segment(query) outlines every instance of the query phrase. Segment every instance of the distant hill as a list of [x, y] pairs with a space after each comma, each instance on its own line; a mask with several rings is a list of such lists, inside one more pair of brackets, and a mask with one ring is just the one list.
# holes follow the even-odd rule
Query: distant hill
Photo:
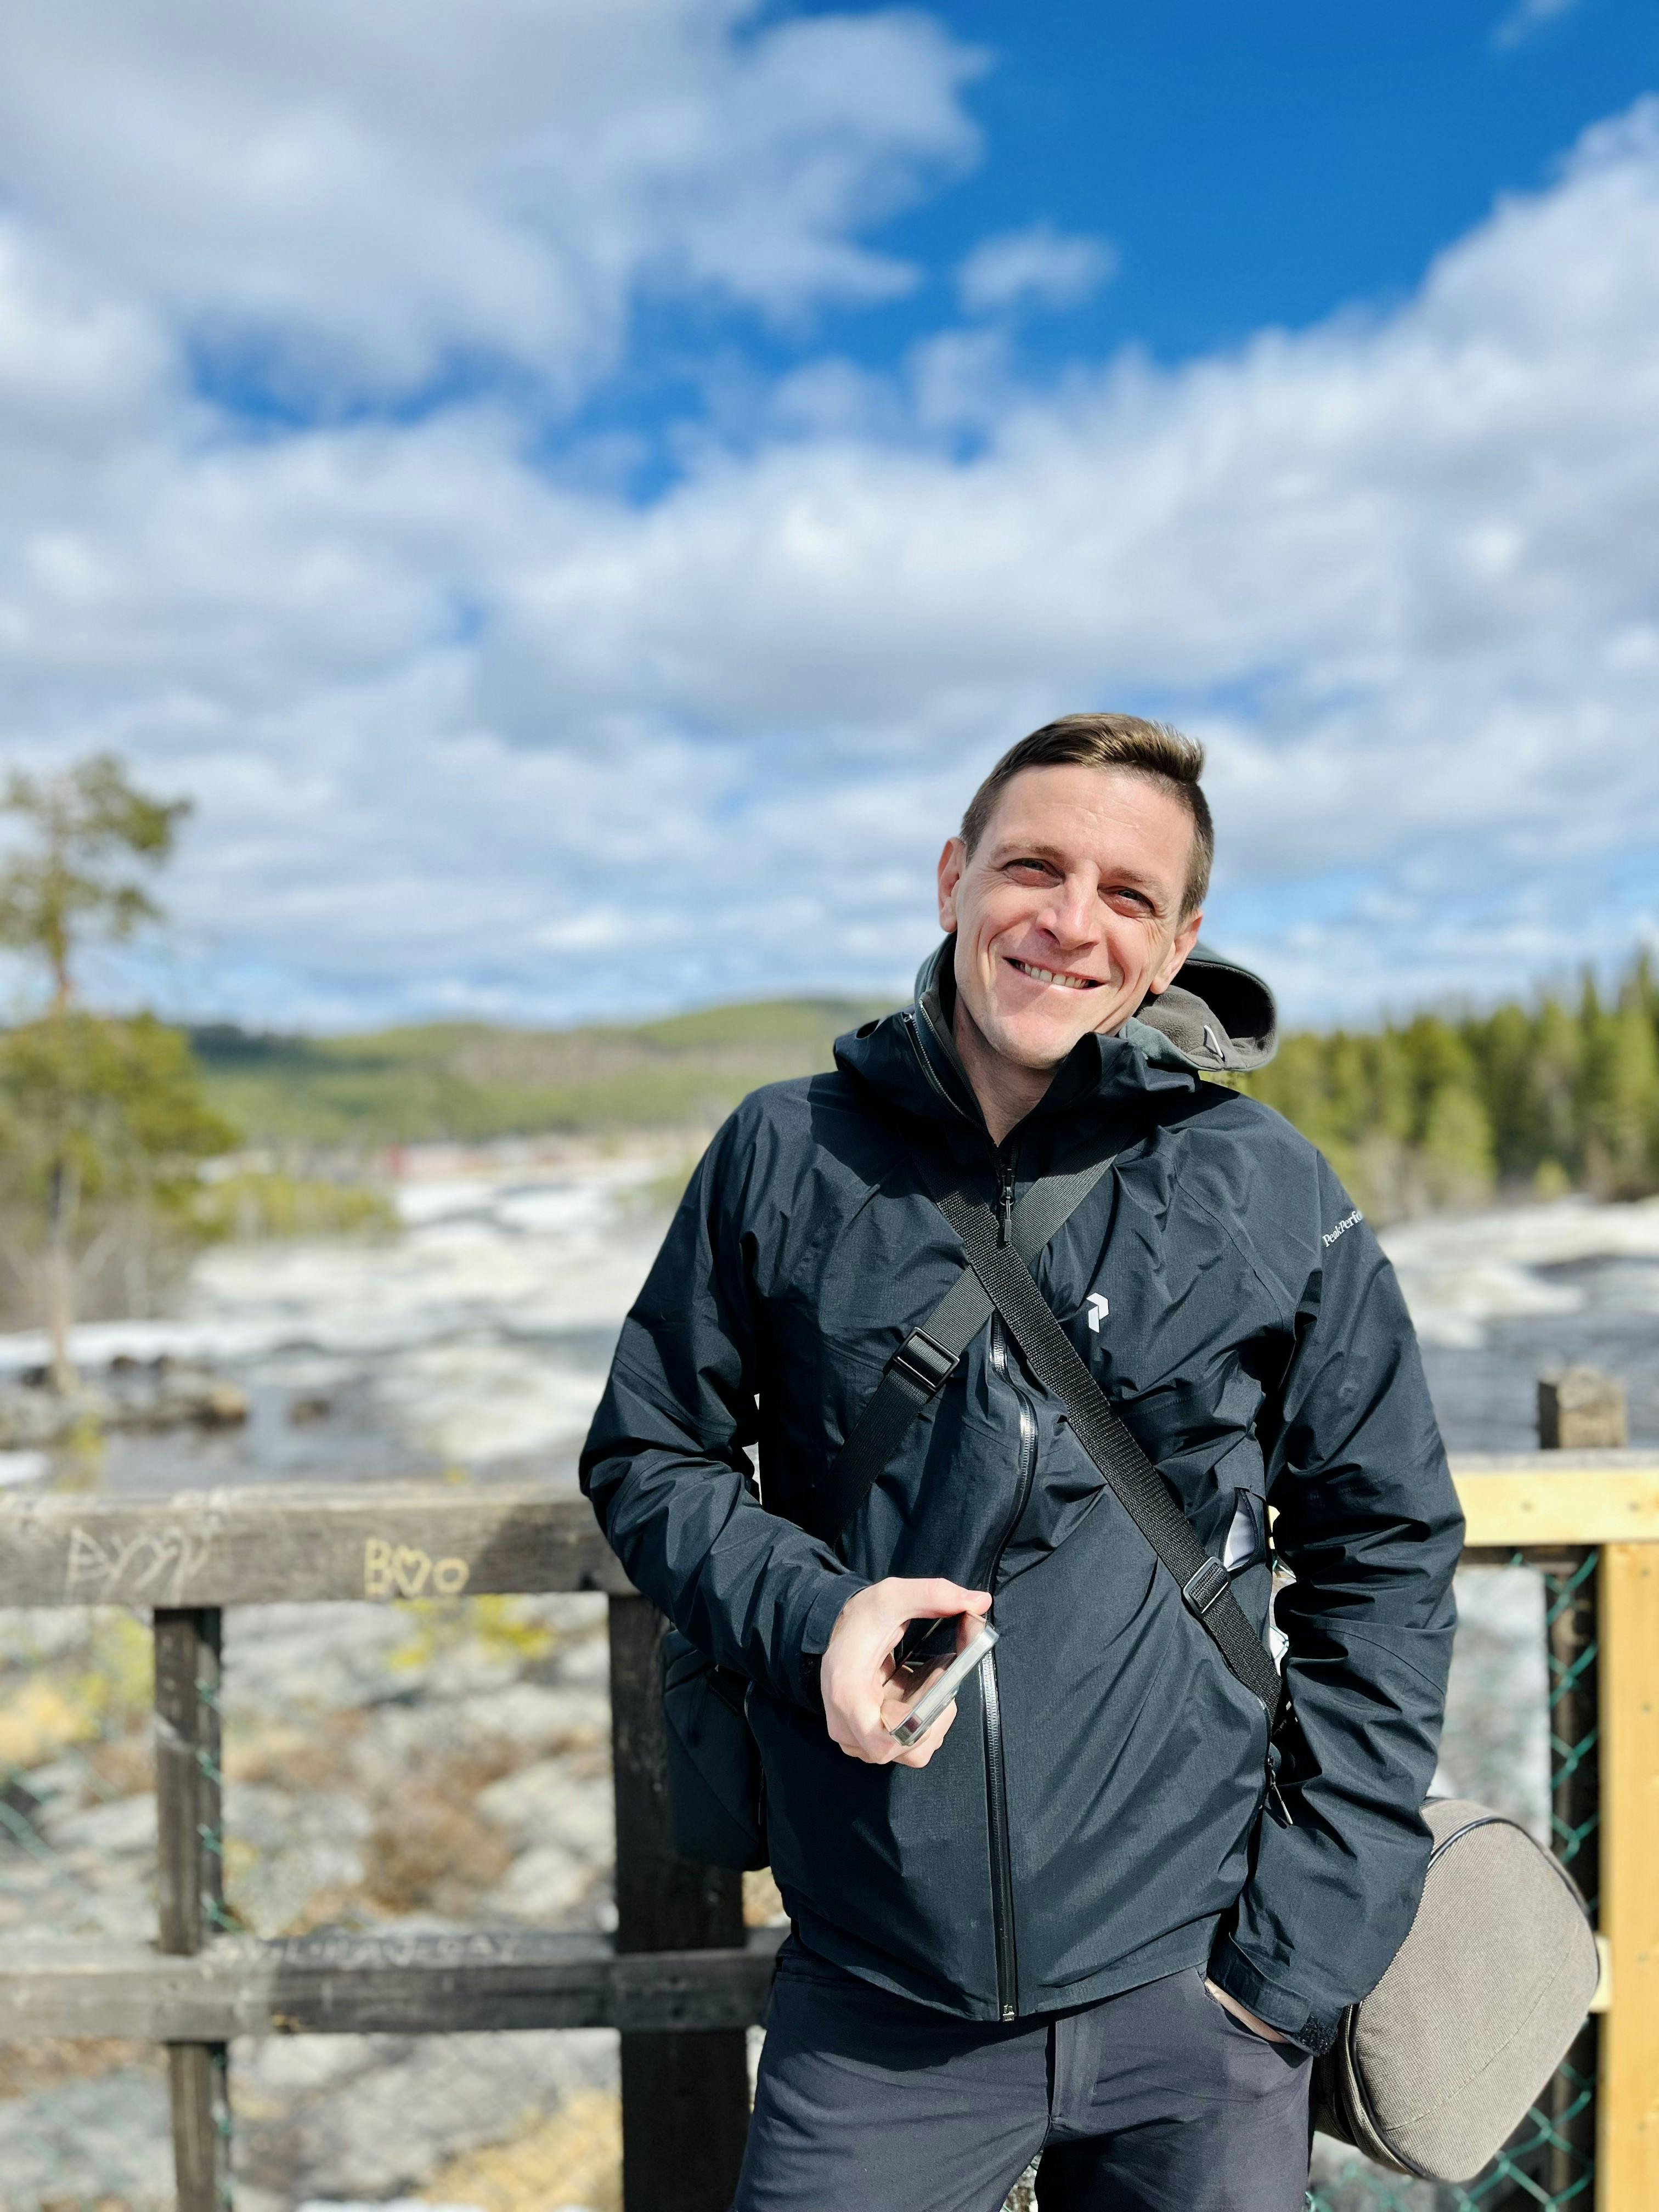
[[541, 1031], [471, 1024], [430, 1024], [354, 1036], [310, 1037], [254, 1033], [229, 1024], [194, 1027], [189, 1034], [213, 1104], [254, 1144], [368, 1147], [428, 1139], [482, 1141], [503, 1136], [709, 1125], [757, 1085], [830, 1067], [834, 1037], [888, 1008], [881, 1002], [826, 997], [722, 1006], [649, 1024]]
[[[1659, 974], [1644, 953], [1607, 989], [1587, 977], [1575, 996], [1506, 1002], [1486, 1012], [1423, 1013], [1371, 1030], [1290, 1032], [1272, 1065], [1237, 1084], [1278, 1109], [1324, 1150], [1355, 1199], [1378, 1221], [1527, 1190], [1543, 1197], [1578, 1188], [1604, 1197], [1637, 1198], [1659, 1190]], [[258, 1036], [226, 1025], [191, 1032], [213, 1105], [255, 1143], [366, 1148], [422, 1139], [483, 1139], [520, 1133], [708, 1127], [757, 1085], [830, 1066], [834, 1037], [884, 1009], [881, 1003], [841, 998], [763, 1001], [722, 1006], [646, 1024], [538, 1031], [450, 1024], [327, 1039]]]

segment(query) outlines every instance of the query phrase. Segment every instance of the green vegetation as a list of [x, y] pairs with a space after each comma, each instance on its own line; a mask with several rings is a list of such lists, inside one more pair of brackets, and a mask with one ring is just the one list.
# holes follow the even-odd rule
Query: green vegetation
[[1366, 1212], [1382, 1220], [1438, 1206], [1477, 1204], [1501, 1191], [1552, 1196], [1578, 1188], [1604, 1197], [1637, 1197], [1659, 1190], [1659, 980], [1645, 954], [1633, 963], [1609, 997], [1587, 979], [1574, 1004], [1550, 995], [1528, 1006], [1508, 1002], [1490, 1013], [1457, 1018], [1425, 1014], [1375, 1032], [1300, 1033], [1286, 1037], [1274, 1062], [1239, 1085], [1278, 1109], [1322, 1147]]
[[76, 1003], [75, 963], [88, 941], [122, 941], [160, 913], [134, 869], [152, 872], [165, 863], [188, 802], [157, 800], [134, 787], [113, 756], [99, 755], [47, 778], [13, 772], [0, 800], [23, 833], [0, 867], [0, 941], [38, 962], [50, 995], [45, 1013], [0, 1037], [0, 1256], [28, 1304], [44, 1315], [52, 1342], [51, 1380], [60, 1394], [75, 1388], [69, 1330], [92, 1279], [113, 1275], [127, 1310], [145, 1310], [155, 1296], [158, 1278], [188, 1245], [197, 1163], [233, 1144], [236, 1132], [208, 1106], [185, 1037], [150, 1018], [103, 1019]]
[[362, 1184], [299, 1176], [272, 1170], [242, 1170], [202, 1182], [192, 1190], [189, 1215], [198, 1234], [204, 1238], [252, 1241], [275, 1238], [390, 1235], [397, 1230], [396, 1209], [384, 1193]]
[[714, 1008], [643, 1024], [546, 1032], [497, 1029], [481, 1024], [441, 1024], [329, 1039], [256, 1036], [228, 1025], [195, 1030], [191, 1039], [214, 1105], [254, 1142], [284, 1146], [364, 1149], [428, 1139], [477, 1142], [517, 1134], [710, 1127], [757, 1085], [829, 1066], [834, 1037], [885, 1007], [878, 1004], [828, 999], [757, 1002]]
[[[1634, 963], [1609, 997], [1587, 981], [1572, 1003], [1554, 996], [1472, 1016], [1423, 1014], [1375, 1031], [1289, 1034], [1273, 1065], [1239, 1085], [1278, 1109], [1322, 1147], [1365, 1210], [1378, 1220], [1515, 1193], [1547, 1196], [1581, 1188], [1603, 1196], [1634, 1196], [1659, 1189], [1659, 981], [1645, 957]], [[283, 1146], [362, 1149], [426, 1139], [477, 1141], [514, 1134], [708, 1127], [757, 1085], [829, 1066], [833, 1037], [883, 1008], [844, 999], [732, 1005], [642, 1025], [535, 1033], [453, 1024], [329, 1040], [256, 1036], [228, 1026], [194, 1033], [212, 1104], [256, 1140]], [[678, 1168], [663, 1180], [677, 1192], [685, 1178]]]

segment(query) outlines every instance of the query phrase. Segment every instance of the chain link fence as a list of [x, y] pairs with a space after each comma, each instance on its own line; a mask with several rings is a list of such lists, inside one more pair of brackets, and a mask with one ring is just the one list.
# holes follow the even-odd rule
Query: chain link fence
[[[614, 1924], [605, 1608], [600, 1598], [546, 1596], [387, 1605], [241, 1607], [224, 1616], [222, 1832], [204, 1839], [223, 1854], [222, 1928], [270, 1937], [326, 1928], [428, 1930], [509, 1924], [598, 1929]], [[621, 2195], [617, 2039], [599, 2030], [428, 2036], [274, 2036], [231, 2045], [228, 2083], [238, 2212], [404, 2203], [512, 2212], [618, 2212]], [[0, 1614], [0, 1940], [7, 1932], [146, 1942], [155, 1936], [156, 1834], [149, 1614], [104, 1608]], [[1485, 1568], [1465, 1574], [1443, 1782], [1522, 1816], [1580, 1874], [1595, 1866], [1593, 1639], [1559, 1633], [1593, 1607], [1594, 1555], [1561, 1576]], [[0, 2045], [0, 2202], [8, 2212], [163, 2212], [173, 2201], [164, 2058], [153, 2046], [112, 2040]], [[1559, 2082], [1487, 2174], [1459, 2190], [1405, 2182], [1320, 2140], [1310, 2203], [1316, 2212], [1504, 2212], [1592, 2205], [1593, 2029]], [[781, 1917], [764, 1875], [745, 1884], [751, 1925]]]
[[[1547, 1804], [1527, 1789], [1525, 1773], [1492, 1771], [1493, 1746], [1513, 1747], [1496, 1705], [1503, 1678], [1488, 1666], [1475, 1684], [1456, 1679], [1458, 1669], [1480, 1666], [1480, 1641], [1504, 1605], [1477, 1607], [1473, 1638], [1461, 1627], [1460, 1650], [1448, 1715], [1448, 1757], [1485, 1770], [1486, 1788], [1469, 1788], [1525, 1820], [1574, 1876], [1593, 1915], [1597, 1905], [1599, 1822], [1594, 1581], [1598, 1556], [1592, 1549], [1557, 1572], [1531, 1575], [1519, 1559], [1509, 1569], [1466, 1571], [1460, 1577], [1460, 1601], [1467, 1623], [1472, 1589], [1536, 1584], [1545, 1693], [1541, 1718], [1547, 1757]], [[1460, 2186], [1408, 2182], [1322, 2142], [1317, 2147], [1309, 2212], [1592, 2212], [1595, 2199], [1594, 2112], [1597, 2029], [1593, 2020], [1582, 2033], [1540, 2103], [1532, 2109], [1500, 2154], [1480, 2176]], [[1484, 1729], [1465, 1708], [1471, 1691], [1495, 1704]]]

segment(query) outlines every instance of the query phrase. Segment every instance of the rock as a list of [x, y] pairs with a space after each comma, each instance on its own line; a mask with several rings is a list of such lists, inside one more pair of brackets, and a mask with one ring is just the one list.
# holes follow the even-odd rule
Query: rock
[[327, 2034], [272, 2035], [258, 2044], [257, 2075], [258, 2097], [264, 2100], [319, 2093], [359, 2077], [372, 2061], [356, 2039]]
[[[298, 2212], [480, 2212], [480, 2208], [475, 2205], [433, 2203], [430, 2200], [399, 2197], [370, 2203], [365, 2200], [307, 2198], [298, 2209]], [[557, 2212], [572, 2212], [572, 2208], [557, 2208]]]
[[283, 2203], [366, 2201], [380, 2206], [388, 2197], [419, 2188], [457, 2153], [507, 2139], [579, 2086], [615, 2090], [617, 2069], [616, 2037], [604, 2030], [526, 2031], [496, 2036], [372, 2037], [351, 2039], [364, 2064], [320, 2091], [280, 2094], [266, 2073], [264, 2062], [276, 2039], [255, 2045], [234, 2077], [259, 2118], [240, 2129], [248, 2179], [256, 2187], [283, 2191]]
[[477, 1810], [487, 1819], [518, 1832], [528, 1844], [555, 1841], [577, 1852], [592, 1864], [608, 1864], [614, 1852], [614, 1804], [609, 1781], [585, 1783], [573, 1776], [568, 1760], [550, 1758], [486, 1786], [477, 1797]]
[[65, 1850], [88, 1850], [102, 1858], [155, 1852], [157, 1841], [157, 1814], [155, 1796], [150, 1792], [102, 1804], [57, 1819], [47, 1818], [46, 1829], [54, 1845]]
[[8, 2102], [0, 2112], [0, 2167], [3, 2167], [6, 2203], [19, 2207], [53, 2203], [94, 2205], [118, 2203], [131, 2212], [171, 2212], [176, 2200], [167, 2100], [159, 2066], [128, 2069], [70, 2083]]
[[228, 1735], [234, 1716], [276, 1711], [285, 1717], [300, 1718], [319, 1711], [374, 1707], [390, 1696], [406, 1698], [420, 1686], [418, 1674], [395, 1666], [395, 1656], [410, 1644], [411, 1623], [402, 1609], [365, 1604], [288, 1603], [240, 1608], [228, 1619], [225, 1640], [225, 1691]]
[[489, 1908], [526, 1920], [545, 1923], [577, 1917], [592, 1923], [614, 1856], [614, 1808], [609, 1781], [585, 1781], [572, 1773], [568, 1759], [545, 1759], [489, 1785], [477, 1797], [477, 1810], [487, 1819], [517, 1833], [526, 1846], [485, 1900]]
[[82, 1683], [38, 1674], [12, 1689], [0, 1707], [0, 1769], [27, 1769], [49, 1759], [70, 1746], [94, 1739], [100, 1732], [100, 1717], [94, 1688], [90, 1693]]
[[602, 1616], [594, 1626], [562, 1644], [551, 1665], [552, 1674], [560, 1685], [584, 1685], [598, 1688], [608, 1697], [610, 1662], [607, 1624]]
[[471, 1730], [477, 1735], [494, 1735], [516, 1742], [549, 1744], [603, 1735], [609, 1729], [609, 1699], [585, 1686], [555, 1686], [519, 1680], [496, 1696], [461, 1700]]
[[542, 1925], [564, 1921], [587, 1903], [596, 1882], [596, 1869], [591, 1862], [555, 1842], [539, 1844], [516, 1858], [507, 1875], [484, 1899], [490, 1911]]
[[126, 1357], [110, 1362], [107, 1390], [85, 1385], [63, 1396], [52, 1390], [45, 1380], [25, 1379], [0, 1386], [0, 1451], [46, 1449], [60, 1445], [83, 1426], [134, 1431], [152, 1431], [187, 1425], [217, 1428], [241, 1425], [249, 1417], [249, 1400], [241, 1387], [206, 1367], [179, 1364], [164, 1358], [145, 1364]]
[[63, 1443], [82, 1425], [102, 1425], [109, 1419], [113, 1401], [101, 1392], [87, 1388], [60, 1396], [43, 1385], [10, 1384], [0, 1386], [0, 1449], [46, 1449]]
[[183, 1425], [217, 1428], [241, 1425], [248, 1418], [249, 1401], [242, 1388], [205, 1367], [175, 1363], [163, 1355], [148, 1366], [125, 1373], [106, 1422], [107, 1426], [133, 1431], [160, 1431]]
[[369, 1808], [340, 1791], [289, 1791], [264, 1784], [232, 1781], [225, 1787], [223, 1804], [228, 1901], [251, 1930], [267, 1938], [289, 1929], [319, 1892], [333, 1895], [359, 1890], [366, 1874], [363, 1844], [374, 1823]]

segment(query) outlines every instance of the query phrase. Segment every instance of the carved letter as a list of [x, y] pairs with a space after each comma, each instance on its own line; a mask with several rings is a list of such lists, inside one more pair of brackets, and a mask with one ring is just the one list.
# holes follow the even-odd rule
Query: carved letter
[[380, 1539], [368, 1538], [365, 1544], [364, 1593], [366, 1597], [380, 1599], [389, 1598], [394, 1595], [392, 1577], [392, 1548], [389, 1542]]

